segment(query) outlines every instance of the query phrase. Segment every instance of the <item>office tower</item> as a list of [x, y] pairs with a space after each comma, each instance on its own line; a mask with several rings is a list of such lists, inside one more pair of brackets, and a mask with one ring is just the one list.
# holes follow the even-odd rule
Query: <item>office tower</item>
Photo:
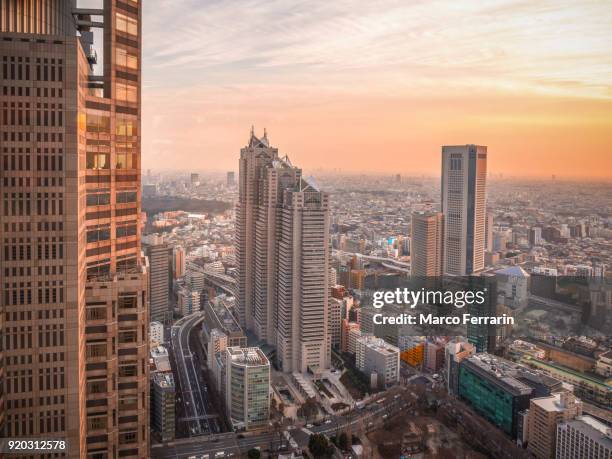
[[224, 364], [226, 407], [227, 413], [233, 428], [247, 430], [268, 425], [270, 413], [270, 364], [264, 353], [258, 348], [250, 348], [230, 347], [225, 350]]
[[493, 252], [493, 236], [494, 216], [491, 210], [487, 209], [485, 223], [485, 251], [489, 252]]
[[533, 389], [528, 385], [517, 379], [518, 365], [485, 353], [478, 353], [462, 361], [459, 366], [458, 393], [459, 397], [471, 405], [476, 412], [514, 438], [517, 437], [519, 413], [528, 408]]
[[226, 181], [227, 187], [231, 187], [235, 186], [235, 173], [232, 171], [228, 171], [227, 174], [227, 183]]
[[443, 273], [443, 247], [444, 215], [441, 213], [416, 212], [412, 214], [412, 239], [411, 262], [411, 276], [419, 276], [428, 277], [441, 276]]
[[173, 277], [175, 280], [180, 278], [184, 276], [186, 268], [185, 249], [181, 246], [176, 246], [173, 250], [173, 260], [172, 264], [173, 270]]
[[149, 263], [149, 289], [150, 311], [150, 320], [165, 323], [170, 316], [169, 301], [169, 272], [168, 245], [159, 239], [145, 248]]
[[329, 290], [329, 196], [318, 189], [313, 182], [302, 178], [302, 171], [292, 165], [287, 156], [279, 158], [277, 148], [270, 147], [266, 132], [260, 140], [252, 131], [248, 146], [241, 150], [239, 182], [239, 196], [236, 215], [236, 244], [239, 318], [242, 326], [253, 330], [258, 338], [276, 347], [280, 369], [287, 372], [324, 369], [329, 367], [331, 343], [329, 339], [327, 314]]
[[557, 427], [557, 434], [556, 459], [591, 458], [608, 458], [612, 457], [612, 436], [610, 431], [610, 427], [590, 416], [584, 415], [570, 421], [561, 423]]
[[400, 358], [399, 348], [388, 343], [384, 340], [370, 335], [366, 335], [358, 338], [355, 344], [356, 366], [361, 371], [369, 378], [375, 373], [379, 387], [387, 387], [399, 382], [399, 374]]
[[442, 181], [441, 185], [442, 195], [441, 200], [444, 217], [444, 273], [458, 275], [465, 275], [480, 271], [484, 268], [485, 226], [486, 182], [487, 146], [463, 145], [461, 146], [442, 146]]
[[190, 182], [192, 186], [198, 186], [200, 183], [200, 178], [198, 173], [191, 173], [190, 176]]
[[[140, 89], [141, 9], [139, 1], [105, 0], [103, 9], [75, 10], [75, 1], [42, 1], [34, 2], [2, 2], [0, 17], [3, 114], [0, 127], [0, 197], [0, 245], [1, 318], [5, 339], [0, 377], [5, 378], [0, 411], [1, 437], [62, 438], [69, 442], [68, 457], [148, 457], [149, 431], [148, 316], [147, 273], [140, 249]], [[104, 64], [93, 70], [97, 52], [93, 45], [93, 28], [102, 28]]]
[[529, 242], [532, 247], [537, 246], [542, 244], [542, 228], [540, 227], [534, 227], [529, 229]]
[[557, 424], [571, 420], [582, 414], [582, 402], [576, 399], [572, 393], [568, 392], [561, 392], [545, 397], [540, 397], [531, 399], [527, 416], [527, 448], [533, 456], [539, 459], [555, 459]]

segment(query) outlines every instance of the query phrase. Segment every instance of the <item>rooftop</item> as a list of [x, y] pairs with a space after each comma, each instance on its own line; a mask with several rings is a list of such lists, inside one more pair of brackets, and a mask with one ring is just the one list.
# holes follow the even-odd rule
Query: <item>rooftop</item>
[[269, 361], [263, 352], [259, 348], [253, 347], [248, 348], [232, 347], [228, 347], [227, 351], [231, 357], [232, 363], [243, 364], [249, 366], [260, 366], [264, 365], [269, 366]]
[[575, 419], [568, 422], [559, 424], [558, 429], [561, 431], [568, 426], [578, 431], [588, 437], [595, 440], [601, 444], [603, 444], [605, 448], [612, 450], [612, 429], [611, 429], [601, 422], [590, 416], [579, 416]]
[[[568, 408], [568, 404], [572, 403], [564, 403], [560, 393], [556, 393], [550, 396], [537, 398], [532, 398], [531, 402], [548, 412], [562, 412]], [[574, 400], [579, 403], [581, 400], [573, 398], [570, 400]]]
[[517, 395], [521, 395], [530, 394], [533, 390], [530, 386], [522, 382], [517, 379], [518, 373], [521, 368], [520, 366], [504, 359], [499, 358], [487, 353], [476, 354], [468, 358], [464, 363], [471, 364], [473, 368], [477, 368], [481, 374], [497, 380]]

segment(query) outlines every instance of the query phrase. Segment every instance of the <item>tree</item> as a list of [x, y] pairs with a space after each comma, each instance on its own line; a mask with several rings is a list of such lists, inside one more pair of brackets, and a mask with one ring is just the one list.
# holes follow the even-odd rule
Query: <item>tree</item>
[[318, 411], [318, 407], [316, 402], [314, 398], [308, 398], [304, 404], [300, 407], [298, 411], [298, 415], [303, 417], [309, 420], [317, 415]]
[[337, 445], [340, 449], [345, 450], [347, 449], [348, 444], [348, 440], [346, 432], [342, 432], [338, 437]]
[[248, 459], [260, 459], [261, 457], [261, 451], [255, 448], [251, 448], [253, 449], [248, 450], [247, 455]]
[[321, 458], [328, 457], [333, 455], [333, 447], [330, 445], [326, 436], [321, 434], [312, 434], [309, 439], [308, 447], [310, 452], [316, 458]]

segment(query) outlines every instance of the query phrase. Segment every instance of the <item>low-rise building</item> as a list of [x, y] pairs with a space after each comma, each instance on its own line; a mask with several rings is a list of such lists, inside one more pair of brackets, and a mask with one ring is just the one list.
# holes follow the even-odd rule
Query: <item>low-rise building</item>
[[459, 375], [458, 396], [472, 406], [476, 412], [514, 438], [517, 437], [519, 413], [527, 408], [534, 389], [516, 378], [518, 366], [509, 361], [495, 357], [486, 353], [481, 353], [472, 356], [462, 361], [459, 367]]
[[164, 327], [162, 323], [157, 321], [150, 322], [150, 336], [149, 334], [151, 348], [161, 344], [164, 344]]
[[357, 368], [368, 376], [376, 372], [379, 386], [386, 387], [395, 384], [399, 381], [399, 349], [395, 346], [391, 345], [382, 339], [369, 335], [359, 337], [356, 342], [356, 364]]

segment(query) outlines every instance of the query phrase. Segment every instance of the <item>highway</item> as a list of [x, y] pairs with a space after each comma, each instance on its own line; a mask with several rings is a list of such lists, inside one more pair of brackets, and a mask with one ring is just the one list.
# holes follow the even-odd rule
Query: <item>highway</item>
[[[382, 396], [360, 409], [356, 409], [344, 416], [335, 416], [322, 423], [294, 427], [289, 430], [290, 435], [303, 450], [307, 446], [310, 433], [322, 433], [332, 437], [337, 432], [345, 429], [350, 425], [354, 432], [363, 429], [367, 431], [382, 427], [383, 423], [388, 419], [408, 410], [416, 400], [407, 400], [413, 396], [405, 387], [397, 387], [385, 392]], [[192, 456], [200, 457], [206, 454], [212, 459], [216, 453], [223, 452], [226, 458], [246, 453], [250, 448], [259, 447], [264, 451], [277, 448], [279, 441], [277, 433], [269, 433], [237, 435], [233, 433], [227, 433], [174, 441], [165, 445], [154, 445], [151, 450], [152, 457], [162, 459], [186, 459]], [[286, 440], [282, 440], [282, 446], [286, 446]]]
[[191, 352], [189, 345], [189, 337], [191, 330], [203, 320], [203, 312], [198, 312], [180, 319], [171, 327], [171, 339], [176, 371], [180, 385], [180, 400], [183, 414], [180, 418], [186, 423], [189, 435], [197, 435], [214, 433], [218, 432], [216, 421], [211, 422], [211, 417], [207, 411], [209, 404], [200, 385], [200, 374], [195, 357]]

